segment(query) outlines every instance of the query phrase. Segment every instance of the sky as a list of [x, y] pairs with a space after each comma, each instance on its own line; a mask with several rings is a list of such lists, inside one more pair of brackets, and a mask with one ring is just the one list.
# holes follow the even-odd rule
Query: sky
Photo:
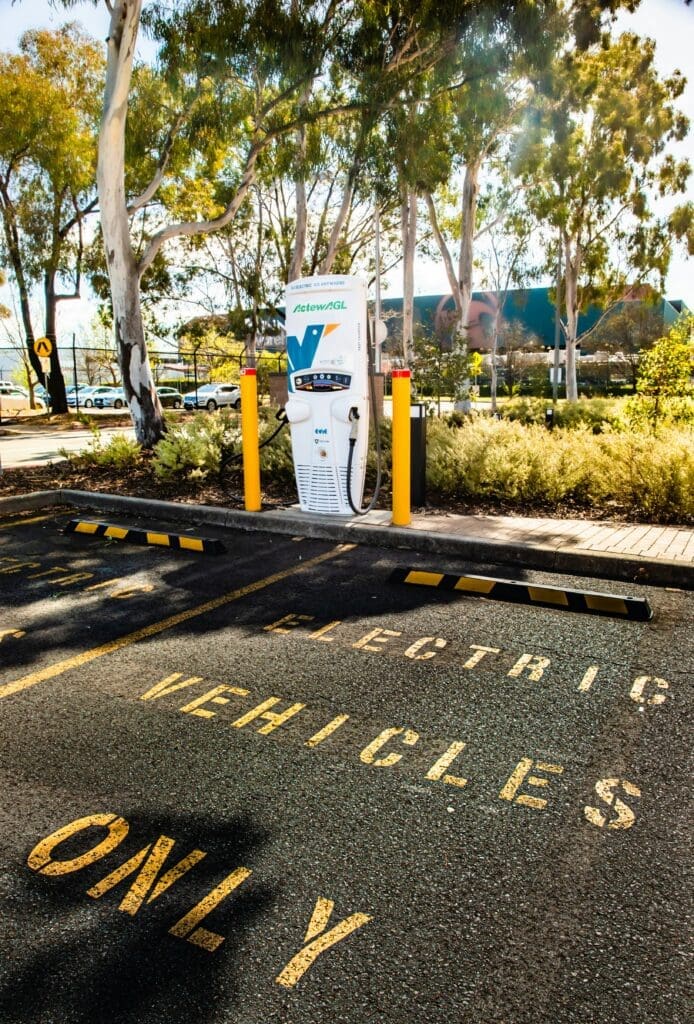
[[[694, 37], [694, 3], [687, 7], [683, 0], [643, 0], [635, 14], [621, 14], [617, 27], [656, 39], [656, 57], [659, 71], [666, 75], [679, 68], [690, 80], [678, 104], [693, 124], [689, 136], [675, 151], [678, 156], [688, 156], [694, 168], [694, 59], [692, 45]], [[23, 32], [28, 28], [43, 27], [56, 28], [67, 20], [78, 20], [87, 32], [97, 38], [105, 38], [108, 28], [108, 15], [104, 3], [77, 2], [70, 12], [53, 8], [47, 0], [19, 0], [14, 4], [9, 0], [0, 0], [0, 21], [5, 48], [14, 48]], [[694, 310], [694, 260], [688, 259], [684, 253], [678, 253], [672, 262], [666, 285], [666, 298], [683, 300]], [[442, 264], [418, 262], [416, 276], [416, 294], [442, 294], [450, 291]], [[93, 308], [84, 303], [62, 303], [60, 330], [61, 335], [71, 333], [73, 329], [87, 327]], [[396, 269], [386, 276], [383, 283], [383, 295], [402, 295], [401, 271]], [[146, 39], [140, 38], [138, 55], [144, 59], [152, 52]], [[694, 199], [694, 175], [686, 198]]]

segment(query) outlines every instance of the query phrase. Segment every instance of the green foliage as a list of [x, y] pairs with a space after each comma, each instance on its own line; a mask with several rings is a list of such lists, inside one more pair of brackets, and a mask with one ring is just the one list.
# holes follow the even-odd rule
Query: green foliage
[[[0, 53], [0, 174], [2, 180], [0, 260], [11, 267], [15, 286], [26, 295], [20, 306], [29, 357], [36, 375], [44, 383], [44, 375], [29, 340], [44, 332], [55, 340], [57, 304], [61, 298], [78, 298], [84, 245], [83, 220], [93, 205], [98, 126], [104, 64], [101, 46], [81, 33], [75, 23], [56, 31], [35, 30], [24, 33], [20, 41], [20, 53]], [[60, 383], [58, 348], [54, 347], [49, 384], [54, 411], [66, 412], [65, 392]], [[43, 329], [35, 332], [26, 293], [41, 283], [45, 300]]]
[[121, 434], [115, 435], [104, 445], [98, 427], [91, 426], [93, 437], [89, 448], [76, 455], [61, 448], [60, 454], [66, 457], [75, 465], [85, 468], [93, 467], [106, 468], [122, 472], [129, 471], [142, 464], [142, 447], [133, 439]]
[[[260, 452], [260, 465], [263, 483], [267, 485], [274, 483], [292, 486], [294, 479], [294, 473], [290, 430], [288, 424], [274, 439], [263, 447]], [[260, 428], [260, 437], [261, 443], [277, 428], [278, 422], [274, 417], [263, 416]]]
[[514, 422], [477, 419], [459, 428], [451, 428], [432, 423], [428, 441], [428, 480], [437, 493], [464, 498], [490, 498], [515, 504], [545, 502], [554, 503], [571, 498], [589, 501], [593, 496], [592, 482], [581, 456], [580, 445], [576, 443], [577, 431], [551, 434], [542, 427], [522, 425]]
[[286, 374], [287, 364], [286, 353], [275, 353], [267, 351], [262, 351], [256, 359], [257, 381], [258, 392], [260, 396], [269, 394], [269, 381], [270, 375], [279, 373]]
[[608, 489], [607, 496], [611, 496], [628, 511], [632, 511], [642, 518], [659, 522], [694, 522], [694, 431], [684, 428], [663, 430], [655, 437], [640, 433], [626, 433], [602, 438], [602, 448], [608, 459], [606, 467]]
[[[239, 416], [223, 408], [212, 415], [201, 412], [188, 421], [170, 420], [168, 433], [157, 445], [154, 452], [153, 465], [156, 478], [165, 481], [203, 482], [224, 472], [230, 475], [241, 472], [241, 448], [242, 442]], [[260, 449], [261, 471], [282, 485], [293, 481], [293, 467], [289, 429], [285, 427], [272, 441]], [[265, 410], [261, 410], [259, 436], [261, 445], [278, 427], [279, 421]]]
[[170, 427], [165, 436], [159, 441], [154, 450], [153, 465], [155, 476], [162, 481], [186, 480], [190, 482], [203, 481], [219, 473], [223, 459], [236, 450], [240, 450], [241, 439], [239, 417], [226, 410], [220, 410], [217, 414], [197, 413], [191, 420], [181, 421]]
[[664, 423], [694, 423], [694, 393], [691, 380], [694, 363], [694, 345], [691, 340], [694, 333], [694, 315], [689, 315], [678, 320], [667, 336], [659, 339], [640, 361], [637, 383], [637, 395], [630, 403], [629, 412], [632, 423], [637, 424], [646, 422], [654, 433]]
[[[575, 403], [561, 401], [554, 407], [554, 423], [557, 428], [572, 428], [585, 427], [595, 433], [601, 433], [607, 430], [621, 429], [625, 419], [624, 403], [617, 400], [593, 398], [580, 400]], [[521, 397], [513, 399], [499, 406], [499, 414], [502, 418], [519, 422], [525, 425], [544, 425], [546, 411], [552, 403], [540, 398]]]
[[590, 509], [625, 513], [639, 518], [660, 521], [690, 522], [694, 517], [694, 435], [691, 430], [669, 430], [654, 438], [644, 434], [610, 433], [594, 434], [587, 429], [556, 429], [552, 432], [533, 424], [527, 426], [515, 421], [476, 418], [457, 428], [434, 420], [428, 428], [427, 478], [432, 499], [446, 501], [493, 501], [523, 511], [531, 509], [550, 515], [558, 505], [568, 504]]
[[[567, 396], [577, 399], [575, 356], [578, 311], [594, 301], [608, 306], [623, 297], [629, 281], [653, 279], [663, 286], [676, 238], [685, 239], [691, 231], [692, 204], [679, 207], [675, 218], [658, 217], [650, 207], [651, 195], [676, 196], [686, 191], [690, 167], [667, 152], [669, 145], [684, 138], [689, 124], [674, 104], [685, 88], [682, 73], [660, 78], [655, 64], [655, 42], [626, 32], [582, 52], [559, 50], [548, 86], [553, 98], [541, 114], [535, 138], [523, 151], [529, 204], [540, 221], [561, 233], [565, 273], [564, 292], [567, 352]], [[557, 258], [548, 246], [548, 270]]]
[[468, 356], [457, 349], [450, 351], [444, 351], [438, 339], [428, 334], [417, 334], [414, 341], [415, 353], [411, 365], [417, 393], [432, 396], [438, 399], [442, 396], [454, 394], [459, 381], [470, 374], [470, 362], [476, 354]]

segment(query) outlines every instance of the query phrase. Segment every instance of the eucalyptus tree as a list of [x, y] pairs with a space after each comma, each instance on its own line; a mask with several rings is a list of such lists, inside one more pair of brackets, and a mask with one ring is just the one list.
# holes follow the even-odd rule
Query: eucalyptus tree
[[[522, 121], [524, 103], [530, 90], [527, 74], [545, 65], [566, 24], [561, 5], [551, 0], [540, 3], [509, 6], [501, 4], [481, 4], [460, 33], [455, 51], [435, 68], [430, 76], [429, 96], [420, 98], [417, 107], [396, 126], [395, 152], [400, 151], [404, 179], [416, 177], [416, 191], [426, 205], [431, 231], [445, 268], [456, 311], [455, 345], [459, 352], [458, 366], [466, 366], [467, 332], [473, 281], [473, 246], [478, 224], [478, 206], [483, 166], [506, 135]], [[403, 218], [404, 239], [411, 244], [411, 214], [417, 207], [408, 197], [408, 218]], [[456, 383], [455, 398], [466, 403], [470, 384], [464, 376]], [[458, 205], [458, 212], [452, 216], [441, 208]]]
[[18, 53], [0, 55], [0, 211], [3, 233], [3, 250], [17, 290], [28, 359], [39, 381], [46, 382], [42, 366], [32, 347], [37, 335], [30, 298], [35, 287], [42, 288], [44, 320], [40, 331], [52, 342], [48, 383], [53, 411], [66, 412], [66, 394], [57, 345], [57, 311], [59, 302], [80, 297], [86, 243], [85, 220], [96, 205], [95, 170], [97, 137], [104, 64], [100, 46], [82, 34], [74, 24], [55, 31], [30, 31], [22, 37]]
[[531, 207], [553, 237], [560, 237], [564, 276], [567, 398], [575, 402], [578, 395], [576, 367], [579, 311], [591, 301], [608, 307], [619, 301], [634, 283], [651, 280], [662, 287], [675, 241], [682, 238], [694, 254], [693, 204], [682, 203], [666, 216], [657, 217], [652, 208], [652, 195], [675, 196], [684, 192], [691, 171], [687, 161], [674, 159], [667, 147], [687, 135], [688, 121], [674, 105], [686, 82], [679, 72], [660, 78], [655, 67], [655, 42], [627, 33], [581, 52], [571, 51], [559, 56], [548, 79], [547, 99], [538, 120], [536, 137], [526, 152], [525, 178]]
[[[139, 442], [151, 447], [165, 432], [163, 414], [157, 398], [145, 344], [140, 295], [141, 284], [152, 271], [164, 245], [172, 240], [217, 231], [233, 221], [255, 179], [259, 156], [277, 135], [297, 129], [300, 123], [295, 103], [302, 86], [322, 69], [336, 34], [352, 14], [351, 4], [344, 14], [336, 1], [323, 4], [293, 3], [290, 10], [278, 0], [259, 5], [238, 0], [222, 3], [211, 0], [186, 0], [163, 7], [138, 0], [104, 0], [108, 17], [106, 77], [98, 152], [97, 177], [102, 235], [110, 285], [116, 341], [123, 382]], [[159, 41], [159, 69], [169, 94], [167, 127], [156, 140], [150, 178], [139, 190], [128, 189], [126, 123], [131, 95], [136, 38], [142, 21]], [[189, 200], [186, 216], [168, 218], [166, 206], [185, 210], [181, 187]], [[151, 212], [148, 223], [134, 218], [144, 210]], [[73, 0], [63, 0], [63, 6], [74, 6]], [[187, 166], [179, 166], [182, 152]]]
[[[482, 286], [493, 298], [493, 314], [485, 332], [489, 343], [491, 366], [491, 410], [495, 414], [497, 407], [499, 341], [503, 334], [508, 314], [506, 306], [511, 289], [519, 289], [538, 276], [539, 269], [537, 257], [533, 250], [535, 224], [526, 207], [524, 197], [509, 169], [508, 153], [502, 151], [492, 167], [492, 180], [481, 197], [480, 206], [484, 223], [476, 235], [476, 246]], [[509, 349], [508, 341], [514, 337], [512, 332], [505, 335], [507, 360]]]
[[[423, 194], [456, 307], [457, 323], [456, 342], [463, 353], [466, 349], [468, 317], [473, 285], [475, 239], [483, 229], [478, 208], [485, 166], [503, 146], [509, 152], [509, 139], [515, 139], [515, 150], [522, 152], [526, 145], [533, 100], [540, 90], [557, 51], [580, 51], [601, 41], [603, 24], [620, 6], [633, 7], [639, 0], [614, 0], [549, 2], [516, 5], [511, 13], [502, 5], [483, 5], [462, 36], [441, 111], [442, 132], [447, 140], [450, 163], [438, 179], [431, 178]], [[450, 207], [457, 187], [458, 213], [453, 217], [441, 210], [441, 202]], [[466, 399], [467, 381], [460, 381], [457, 397]]]
[[[166, 430], [146, 354], [140, 302], [140, 285], [167, 241], [220, 230], [233, 221], [257, 175], [260, 157], [275, 139], [328, 116], [346, 115], [363, 106], [379, 107], [387, 96], [393, 101], [402, 82], [420, 73], [456, 45], [461, 19], [472, 17], [477, 5], [463, 0], [442, 7], [430, 0], [424, 3], [407, 0], [385, 6], [367, 0], [268, 0], [260, 4], [238, 0], [180, 0], [166, 6], [136, 0], [103, 0], [110, 19], [107, 37], [107, 70], [97, 172], [101, 222], [122, 377], [139, 442], [151, 447]], [[157, 146], [156, 167], [151, 179], [138, 195], [126, 190], [126, 123], [137, 35], [142, 19], [160, 43], [159, 61], [172, 95], [170, 124]], [[132, 216], [162, 197], [173, 184], [167, 173], [173, 155], [182, 142], [188, 147], [191, 177], [207, 177], [211, 187], [186, 219], [168, 219], [161, 204], [162, 223], [140, 242], [132, 233]], [[334, 62], [359, 86], [345, 104], [339, 98], [323, 107], [305, 89], [320, 75], [328, 87]], [[54, 0], [71, 7], [79, 0]]]

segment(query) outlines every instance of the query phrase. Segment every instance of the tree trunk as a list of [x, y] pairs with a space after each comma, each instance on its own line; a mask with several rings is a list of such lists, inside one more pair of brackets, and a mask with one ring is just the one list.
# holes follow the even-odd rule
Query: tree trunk
[[[465, 357], [468, 353], [468, 329], [469, 313], [472, 295], [473, 261], [473, 248], [479, 192], [479, 179], [483, 160], [479, 157], [467, 162], [464, 177], [462, 198], [459, 263], [458, 276], [460, 291], [461, 316], [457, 326], [455, 345], [458, 355]], [[466, 375], [459, 383], [456, 395], [456, 404], [466, 413], [471, 407], [470, 396], [470, 382]]]
[[565, 276], [566, 334], [566, 358], [565, 362], [566, 382], [566, 397], [569, 402], [576, 402], [578, 398], [577, 383], [576, 352], [576, 345], [578, 329], [578, 282], [581, 260], [580, 246], [576, 245], [576, 250], [573, 260], [571, 253], [571, 239], [564, 233]]
[[[295, 184], [296, 218], [296, 227], [294, 251], [288, 274], [288, 283], [301, 277], [306, 247], [308, 214], [305, 179], [306, 172], [307, 134], [305, 124], [296, 130], [296, 144], [297, 148]], [[306, 105], [310, 97], [313, 82], [309, 82], [303, 89], [299, 98], [298, 105], [300, 112]], [[298, 13], [295, 3], [291, 3], [294, 13]]]
[[39, 358], [35, 353], [33, 347], [35, 339], [30, 306], [29, 289], [25, 274], [21, 256], [19, 237], [15, 216], [15, 210], [4, 182], [0, 182], [0, 194], [2, 198], [2, 217], [6, 246], [19, 294], [21, 318], [24, 329], [27, 352], [30, 364], [39, 380], [43, 381], [43, 374]]
[[500, 308], [494, 319], [492, 339], [491, 358], [491, 381], [490, 385], [491, 411], [494, 416], [497, 412], [498, 371], [497, 367], [498, 349]]
[[307, 231], [307, 206], [305, 182], [303, 177], [298, 177], [295, 183], [296, 215], [296, 225], [294, 251], [288, 273], [288, 283], [299, 278], [301, 274], [305, 255]]
[[479, 192], [479, 182], [481, 167], [481, 158], [467, 163], [464, 177], [461, 214], [461, 236], [458, 277], [460, 286], [462, 309], [462, 318], [458, 329], [465, 337], [465, 345], [467, 345], [467, 335], [469, 312], [472, 294], [473, 260], [473, 248]]
[[351, 208], [356, 180], [362, 162], [358, 157], [353, 163], [350, 168], [344, 190], [341, 206], [333, 226], [328, 244], [326, 255], [321, 264], [320, 272], [326, 274], [330, 273], [336, 256], [340, 239]]
[[55, 272], [47, 271], [44, 278], [45, 326], [45, 335], [52, 344], [49, 370], [47, 376], [41, 375], [42, 382], [47, 389], [50, 396], [50, 407], [52, 413], [63, 414], [68, 412], [64, 378], [58, 355], [56, 318], [57, 306], [57, 300], [55, 292]]
[[452, 296], [455, 304], [458, 319], [462, 318], [462, 296], [459, 281], [455, 271], [452, 257], [439, 226], [433, 196], [427, 192], [424, 197], [428, 209], [431, 228], [442, 258]]
[[166, 429], [162, 410], [157, 397], [146, 348], [140, 301], [140, 272], [131, 246], [125, 188], [125, 129], [132, 67], [141, 10], [141, 0], [117, 0], [113, 5], [108, 42], [107, 77], [98, 151], [97, 178], [103, 238], [111, 290], [115, 335], [123, 384], [138, 442], [149, 449], [162, 437]]
[[414, 191], [407, 189], [403, 194], [401, 209], [403, 260], [403, 356], [405, 364], [411, 364], [414, 356], [414, 335], [413, 312], [414, 286], [414, 264], [416, 244], [417, 214], [417, 197]]

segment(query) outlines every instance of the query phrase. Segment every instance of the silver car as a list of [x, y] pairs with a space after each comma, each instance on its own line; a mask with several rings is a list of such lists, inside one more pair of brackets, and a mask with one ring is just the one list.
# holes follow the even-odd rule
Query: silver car
[[220, 407], [230, 407], [240, 409], [240, 388], [236, 385], [221, 383], [210, 383], [201, 386], [195, 391], [187, 393], [184, 397], [184, 406], [186, 410], [205, 409], [211, 412]]
[[124, 390], [121, 388], [113, 387], [108, 390], [94, 396], [93, 401], [96, 408], [107, 408], [122, 409], [126, 404], [126, 398]]
[[[83, 408], [93, 408], [96, 404], [96, 398], [102, 397], [118, 389], [112, 386], [107, 386], [101, 385], [99, 386], [89, 386], [80, 388], [79, 395], [79, 405]], [[76, 395], [68, 396], [67, 402], [68, 406], [73, 407], [76, 405]]]

